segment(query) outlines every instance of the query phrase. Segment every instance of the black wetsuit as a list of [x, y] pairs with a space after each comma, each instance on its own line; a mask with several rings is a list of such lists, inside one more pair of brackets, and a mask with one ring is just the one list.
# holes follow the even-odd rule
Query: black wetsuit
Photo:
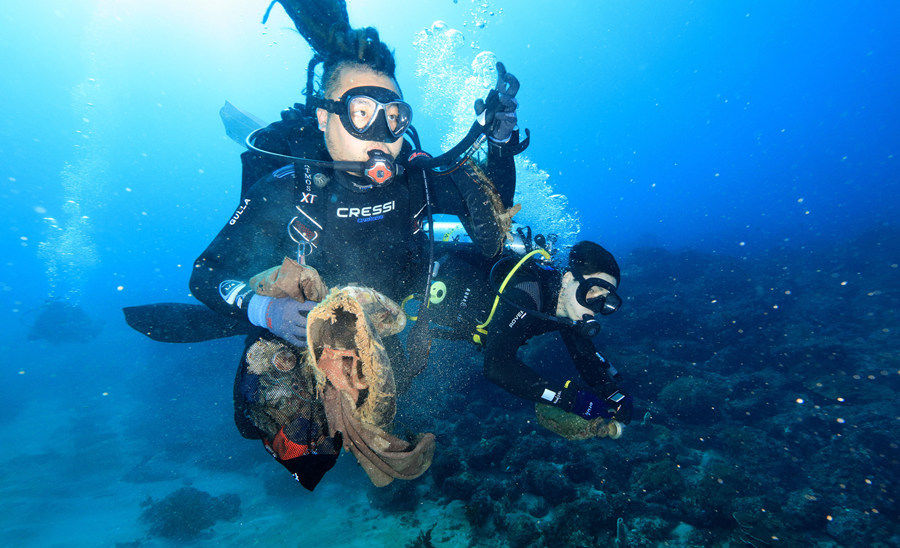
[[598, 353], [591, 339], [566, 326], [553, 321], [539, 318], [527, 311], [537, 310], [549, 316], [555, 315], [561, 279], [560, 273], [552, 268], [534, 265], [525, 272], [519, 271], [513, 280], [514, 285], [505, 289], [503, 295], [521, 308], [501, 300], [487, 330], [484, 352], [484, 371], [487, 378], [510, 393], [526, 400], [554, 405], [567, 410], [571, 403], [563, 394], [574, 391], [563, 391], [563, 383], [547, 380], [517, 358], [517, 350], [533, 337], [553, 331], [558, 331], [583, 381], [594, 391], [602, 397], [615, 392], [617, 371]]
[[377, 289], [395, 300], [414, 290], [411, 284], [417, 265], [421, 271], [421, 238], [415, 238], [417, 212], [425, 202], [412, 192], [409, 186], [398, 181], [384, 188], [375, 188], [365, 193], [358, 193], [351, 189], [350, 176], [333, 172], [326, 188], [307, 191], [303, 175], [297, 173], [294, 165], [288, 165], [257, 182], [244, 197], [242, 205], [196, 262], [191, 281], [191, 289], [197, 298], [215, 310], [228, 314], [245, 314], [237, 301], [229, 304], [220, 293], [219, 286], [228, 280], [245, 282], [255, 275], [282, 262], [285, 256], [298, 260], [300, 246], [305, 244], [304, 233], [312, 242], [306, 246], [305, 263], [317, 269], [327, 287], [339, 287], [353, 282]]
[[[244, 318], [250, 289], [233, 293], [226, 301], [234, 283], [246, 283], [252, 276], [281, 263], [286, 256], [297, 260], [302, 245], [306, 247], [305, 263], [317, 269], [328, 288], [354, 283], [374, 288], [397, 301], [414, 292], [420, 292], [424, 281], [427, 241], [420, 227], [425, 215], [425, 187], [410, 169], [386, 186], [361, 192], [353, 185], [364, 180], [342, 173], [298, 163], [284, 166], [261, 179], [242, 195], [240, 204], [230, 220], [195, 262], [190, 284], [194, 296], [211, 308], [227, 315]], [[486, 203], [468, 167], [447, 175], [428, 175], [433, 212], [459, 215], [465, 223], [476, 207], [484, 223]], [[505, 206], [511, 205], [515, 184], [515, 170], [512, 154], [504, 153], [504, 148], [492, 145], [488, 155], [488, 171]], [[305, 126], [297, 129], [289, 143], [267, 145], [279, 152], [301, 157], [327, 159], [321, 132]], [[400, 157], [410, 153], [405, 145]]]

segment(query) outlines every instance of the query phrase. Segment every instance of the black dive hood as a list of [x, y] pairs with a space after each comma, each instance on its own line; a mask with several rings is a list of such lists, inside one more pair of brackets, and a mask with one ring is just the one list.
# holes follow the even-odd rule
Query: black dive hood
[[[601, 325], [592, 315], [586, 314], [578, 321], [569, 318], [548, 314], [536, 309], [526, 308], [504, 295], [504, 289], [518, 269], [522, 265], [530, 258], [538, 254], [542, 255], [548, 263], [551, 255], [545, 249], [537, 248], [527, 253], [524, 257], [508, 256], [500, 258], [492, 267], [489, 274], [489, 283], [494, 291], [497, 300], [501, 300], [512, 307], [518, 309], [539, 319], [557, 324], [574, 330], [581, 335], [588, 338], [594, 338], [600, 331]], [[507, 274], [503, 284], [495, 283], [497, 270], [501, 264], [507, 263], [512, 260], [518, 260], [517, 265]], [[547, 264], [538, 258], [542, 265], [547, 268]], [[530, 235], [530, 228], [526, 227]]]

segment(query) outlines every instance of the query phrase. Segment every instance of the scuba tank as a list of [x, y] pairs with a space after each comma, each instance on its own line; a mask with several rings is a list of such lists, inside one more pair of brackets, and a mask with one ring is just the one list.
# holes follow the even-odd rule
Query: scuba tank
[[[558, 236], [552, 232], [546, 235], [540, 234], [533, 234], [530, 226], [513, 223], [503, 247], [503, 253], [521, 257], [538, 248], [543, 249], [549, 253], [554, 258], [558, 251]], [[450, 250], [455, 249], [474, 249], [474, 244], [461, 222], [452, 215], [436, 215], [434, 221], [434, 235], [433, 240], [438, 249]], [[428, 232], [429, 226], [427, 221], [424, 229]]]

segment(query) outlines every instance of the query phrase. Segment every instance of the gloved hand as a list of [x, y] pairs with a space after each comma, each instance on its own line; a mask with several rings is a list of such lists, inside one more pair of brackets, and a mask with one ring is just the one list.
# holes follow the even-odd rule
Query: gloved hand
[[251, 323], [266, 329], [275, 335], [298, 347], [306, 347], [306, 333], [307, 315], [318, 303], [311, 301], [299, 302], [290, 297], [276, 298], [259, 295], [253, 295], [248, 306], [248, 318]]
[[572, 402], [570, 411], [588, 420], [599, 418], [612, 418], [627, 425], [631, 421], [631, 417], [633, 404], [631, 396], [617, 390], [604, 398], [589, 390], [579, 389], [575, 394]]
[[503, 143], [508, 142], [517, 124], [517, 116], [516, 112], [518, 105], [515, 96], [519, 88], [519, 82], [515, 76], [507, 72], [503, 64], [499, 62], [497, 63], [498, 79], [496, 87], [490, 91], [486, 100], [478, 99], [475, 103], [475, 110], [477, 115], [484, 116], [485, 131], [491, 140]]

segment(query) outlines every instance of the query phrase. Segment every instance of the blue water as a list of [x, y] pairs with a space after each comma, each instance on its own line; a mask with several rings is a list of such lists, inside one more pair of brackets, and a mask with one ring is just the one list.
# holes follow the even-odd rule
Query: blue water
[[[240, 185], [240, 148], [225, 136], [217, 112], [226, 99], [268, 121], [300, 97], [311, 52], [278, 6], [266, 26], [259, 23], [267, 2], [87, 1], [72, 3], [37, 1], [6, 6], [1, 15], [0, 190], [4, 219], [0, 273], [0, 319], [5, 330], [0, 388], [1, 538], [15, 545], [105, 545], [121, 542], [159, 543], [139, 518], [145, 498], [159, 499], [187, 483], [212, 494], [240, 493], [242, 517], [205, 530], [199, 543], [292, 542], [299, 511], [358, 517], [366, 525], [342, 530], [339, 544], [402, 545], [441, 519], [441, 495], [430, 482], [417, 514], [371, 503], [367, 481], [347, 455], [314, 495], [284, 486], [285, 476], [256, 444], [240, 439], [231, 423], [231, 380], [241, 346], [237, 340], [178, 346], [159, 345], [127, 329], [120, 307], [159, 301], [188, 301], [190, 265], [234, 211]], [[539, 219], [541, 203], [571, 238], [596, 239], [620, 257], [627, 287], [629, 271], [657, 298], [643, 301], [648, 308], [683, 289], [638, 276], [655, 267], [628, 254], [641, 246], [733, 259], [755, 277], [763, 266], [785, 286], [822, 288], [801, 305], [813, 311], [838, 310], [822, 330], [793, 332], [797, 346], [820, 344], [819, 336], [848, 345], [853, 328], [858, 359], [896, 383], [897, 215], [900, 90], [900, 6], [890, 2], [581, 1], [568, 3], [426, 0], [414, 4], [350, 0], [351, 24], [375, 26], [396, 54], [399, 80], [426, 148], [437, 151], [447, 135], [471, 123], [443, 99], [474, 93], [451, 78], [440, 91], [415, 72], [420, 64], [468, 67], [479, 52], [490, 51], [521, 80], [519, 125], [532, 131], [532, 143], [519, 166], [525, 220]], [[96, 340], [66, 343], [59, 333], [28, 341], [29, 330], [48, 297], [79, 305], [101, 329]], [[651, 379], [657, 373], [640, 360], [650, 346], [625, 348], [648, 328], [635, 320], [632, 332], [613, 332], [624, 370]], [[898, 541], [896, 520], [833, 495], [830, 508], [853, 508], [873, 519], [867, 543]], [[479, 536], [460, 510], [436, 529], [435, 545], [462, 545]], [[462, 33], [465, 41], [442, 61], [427, 57], [437, 19]], [[719, 282], [713, 296], [772, 291], [771, 287], [734, 276]], [[877, 264], [865, 265], [857, 235], [878, 229]], [[854, 545], [824, 521], [809, 526], [811, 539]], [[879, 417], [896, 417], [896, 402], [878, 395], [863, 399]], [[338, 525], [322, 518], [309, 525], [313, 539], [334, 541]], [[860, 288], [849, 306], [834, 305], [846, 280]], [[454, 390], [469, 384], [434, 373], [419, 385], [426, 391], [443, 379]], [[497, 525], [482, 531], [483, 542], [514, 543]], [[640, 477], [643, 464], [628, 445], [627, 477]], [[717, 533], [685, 542], [696, 544], [723, 542], [730, 532]], [[658, 395], [658, 386], [635, 397], [649, 409]], [[667, 539], [679, 539], [678, 520], [667, 516]], [[679, 277], [684, 263], [659, 261], [674, 268], [659, 278]], [[437, 427], [423, 404], [416, 416], [432, 429]], [[886, 462], [896, 464], [896, 438], [886, 446]], [[142, 462], [151, 470], [137, 482], [130, 473]], [[687, 275], [715, 278], [716, 266]], [[553, 545], [550, 528], [536, 541]], [[477, 378], [475, 356], [465, 366]], [[800, 396], [786, 391], [780, 406]], [[710, 370], [729, 379], [735, 371]]]

